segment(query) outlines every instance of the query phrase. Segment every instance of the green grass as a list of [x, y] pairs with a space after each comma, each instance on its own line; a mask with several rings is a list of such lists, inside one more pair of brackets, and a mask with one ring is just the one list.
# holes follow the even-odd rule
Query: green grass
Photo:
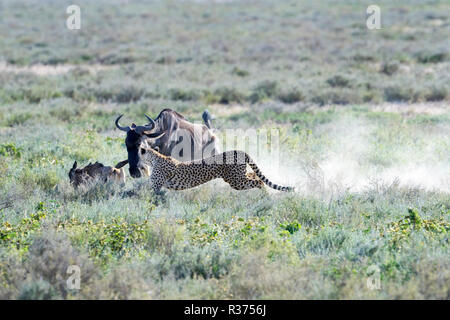
[[[82, 12], [82, 30], [75, 32], [64, 29], [64, 7], [52, 1], [27, 5], [18, 1], [3, 1], [0, 7], [0, 59], [16, 72], [0, 71], [0, 298], [9, 299], [450, 299], [450, 266], [448, 238], [450, 220], [449, 172], [450, 164], [450, 128], [447, 42], [449, 7], [445, 1], [379, 2], [382, 10], [382, 31], [366, 30], [364, 12], [369, 3], [324, 1], [270, 1], [221, 3], [151, 2], [132, 3], [79, 1]], [[115, 116], [125, 113], [124, 121], [142, 123], [144, 112], [155, 117], [165, 106], [176, 110], [192, 121], [200, 122], [204, 108], [216, 116], [212, 123], [221, 142], [227, 129], [277, 129], [280, 139], [279, 167], [274, 158], [252, 155], [265, 174], [276, 183], [297, 186], [298, 192], [285, 194], [264, 190], [234, 191], [226, 184], [218, 180], [183, 192], [167, 191], [164, 197], [153, 195], [146, 179], [128, 179], [124, 187], [110, 182], [76, 190], [69, 185], [68, 172], [75, 160], [82, 166], [95, 160], [111, 166], [127, 157], [123, 133], [114, 128]], [[23, 72], [21, 68], [40, 63], [49, 69], [58, 64], [76, 65], [74, 69], [59, 74]], [[81, 273], [81, 290], [69, 290], [66, 284], [69, 265], [79, 265]], [[381, 290], [371, 290], [366, 285], [374, 266], [380, 269]]]

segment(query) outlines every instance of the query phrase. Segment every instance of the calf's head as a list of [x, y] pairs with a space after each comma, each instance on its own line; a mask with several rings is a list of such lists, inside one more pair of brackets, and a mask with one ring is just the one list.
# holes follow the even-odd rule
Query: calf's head
[[142, 176], [141, 171], [146, 169], [141, 157], [145, 153], [145, 149], [142, 148], [141, 145], [146, 142], [147, 139], [152, 138], [156, 139], [164, 135], [164, 132], [154, 132], [155, 127], [155, 123], [153, 119], [146, 115], [145, 115], [149, 122], [149, 123], [143, 126], [137, 126], [133, 123], [130, 128], [130, 126], [124, 127], [120, 126], [119, 121], [123, 115], [120, 115], [115, 122], [117, 128], [127, 133], [125, 144], [127, 149], [128, 157], [129, 169], [130, 175], [134, 178], [138, 178]]
[[70, 183], [76, 188], [80, 185], [86, 182], [89, 178], [88, 174], [83, 170], [77, 168], [77, 161], [75, 161], [72, 168], [70, 169], [69, 174]]

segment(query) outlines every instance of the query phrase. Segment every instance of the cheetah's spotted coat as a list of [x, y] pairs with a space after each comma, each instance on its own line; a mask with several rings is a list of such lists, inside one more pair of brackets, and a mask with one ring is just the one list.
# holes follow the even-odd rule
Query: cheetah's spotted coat
[[[186, 162], [181, 162], [175, 159], [161, 154], [150, 148], [143, 148], [145, 152], [144, 158], [148, 164], [152, 167], [152, 172], [150, 176], [150, 180], [152, 187], [155, 192], [159, 192], [162, 187], [174, 190], [182, 190], [198, 186], [214, 179], [221, 178], [230, 185], [233, 189], [240, 190], [255, 188], [262, 188], [264, 183], [274, 189], [282, 191], [290, 191], [294, 188], [275, 185], [265, 177], [247, 153], [235, 150], [222, 153], [208, 158]], [[247, 163], [254, 172], [247, 174]]]

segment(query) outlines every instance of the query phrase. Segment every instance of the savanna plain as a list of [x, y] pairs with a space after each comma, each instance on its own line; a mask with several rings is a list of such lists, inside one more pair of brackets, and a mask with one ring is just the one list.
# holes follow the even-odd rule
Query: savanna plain
[[[450, 212], [450, 56], [449, 52], [450, 8], [449, 1], [376, 1], [381, 10], [381, 30], [369, 30], [366, 25], [368, 1], [66, 1], [0, 1], [0, 299], [450, 299], [450, 259], [449, 244]], [[251, 154], [265, 175], [276, 184], [295, 186], [297, 191], [285, 193], [267, 189], [236, 191], [219, 179], [186, 191], [166, 191], [163, 197], [152, 194], [147, 178], [128, 178], [125, 185], [99, 182], [76, 190], [69, 183], [68, 173], [75, 159], [81, 166], [97, 161], [111, 166], [127, 157], [123, 133], [115, 128], [114, 119], [123, 112], [122, 122], [145, 124], [144, 112], [155, 118], [163, 108], [171, 108], [198, 124], [205, 109], [214, 115], [213, 128], [221, 142], [227, 129], [278, 131], [279, 153], [262, 156]], [[74, 2], [81, 8], [81, 30], [68, 30], [66, 8]], [[68, 266], [79, 266], [80, 288], [68, 287]]]

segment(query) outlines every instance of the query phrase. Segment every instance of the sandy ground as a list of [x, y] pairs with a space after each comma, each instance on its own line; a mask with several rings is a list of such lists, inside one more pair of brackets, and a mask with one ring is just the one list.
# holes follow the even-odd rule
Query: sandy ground
[[379, 105], [373, 106], [372, 111], [388, 112], [397, 113], [408, 115], [409, 114], [418, 114], [439, 115], [444, 114], [450, 112], [450, 104], [447, 102], [439, 102], [433, 103], [428, 102], [428, 103], [401, 104], [399, 103], [386, 103]]
[[70, 64], [50, 65], [46, 65], [38, 64], [27, 66], [19, 66], [8, 64], [4, 62], [0, 62], [0, 73], [31, 73], [40, 76], [58, 75], [67, 73], [75, 69], [85, 70], [89, 72], [94, 74], [100, 71], [106, 70], [110, 70], [118, 67], [117, 66], [101, 65], [97, 64], [91, 65], [74, 65]]
[[[389, 103], [385, 102], [381, 104], [375, 105], [369, 105], [363, 104], [363, 106], [368, 108], [369, 110], [379, 112], [385, 112], [398, 113], [403, 115], [416, 114], [439, 115], [450, 113], [450, 106], [449, 102], [443, 101], [441, 102], [432, 102], [410, 103]], [[318, 110], [317, 106], [310, 106], [306, 109], [307, 111], [337, 109], [345, 109], [349, 107], [345, 105], [328, 105], [322, 107]]]
[[[408, 103], [384, 103], [376, 105], [368, 105], [364, 104], [363, 106], [368, 108], [369, 110], [377, 112], [383, 112], [398, 113], [406, 116], [418, 114], [433, 115], [441, 115], [450, 113], [450, 103], [445, 101], [440, 102], [434, 102]], [[251, 105], [246, 105], [234, 104], [228, 105], [215, 104], [207, 106], [214, 112], [216, 117], [225, 117], [250, 111], [252, 110]], [[349, 105], [327, 105], [320, 107], [314, 105], [294, 104], [283, 107], [283, 112], [322, 111], [332, 109], [338, 110], [341, 109], [348, 109]]]

